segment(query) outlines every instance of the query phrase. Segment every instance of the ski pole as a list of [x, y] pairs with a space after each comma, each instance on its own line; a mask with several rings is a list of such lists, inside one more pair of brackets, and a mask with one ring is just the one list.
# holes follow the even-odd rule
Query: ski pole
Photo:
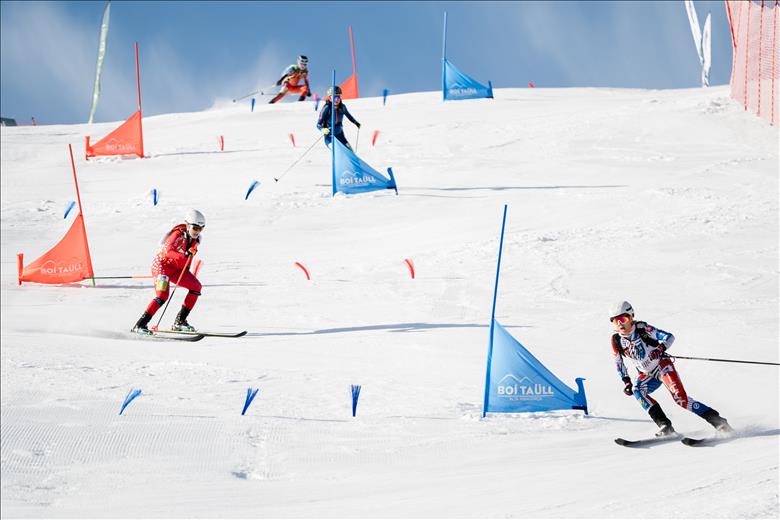
[[99, 276], [93, 278], [97, 280], [102, 279], [140, 279], [153, 278], [153, 276], [151, 275], [133, 275], [129, 276]]
[[236, 101], [242, 100], [253, 95], [258, 93], [262, 91], [259, 90], [256, 90], [246, 95], [232, 100], [233, 103], [238, 102]]
[[156, 326], [155, 325], [155, 330], [158, 328], [163, 316], [165, 313], [170, 302], [173, 298], [176, 288], [178, 288], [179, 283], [183, 276], [184, 272], [188, 270], [189, 264], [193, 256], [189, 256], [185, 265], [181, 272], [179, 277], [176, 283], [176, 285], [171, 292], [170, 296], [167, 301], [165, 307], [164, 307]]
[[254, 91], [244, 96], [234, 99], [233, 100], [234, 103], [238, 101], [259, 93], [259, 94], [264, 95], [272, 95], [269, 93], [270, 94], [265, 94], [264, 90], [267, 90], [273, 88], [277, 84], [273, 84]]
[[360, 132], [360, 128], [358, 125], [357, 132], [355, 149], [355, 153], [357, 153], [358, 149], [359, 137]]
[[260, 90], [259, 89], [259, 94], [262, 95], [274, 95], [279, 93], [277, 92], [273, 92], [265, 93], [265, 90], [273, 89], [274, 87], [278, 87], [278, 85], [274, 84], [272, 84]]
[[320, 137], [291, 165], [278, 177], [273, 178], [277, 182], [289, 171], [318, 143], [323, 136], [324, 135], [320, 135]]
[[776, 366], [780, 366], [780, 363], [766, 362], [755, 361], [737, 360], [726, 359], [710, 358], [695, 357], [679, 356], [673, 356], [669, 355], [674, 359], [701, 360], [707, 361], [724, 362], [736, 363], [753, 364], [767, 365]]

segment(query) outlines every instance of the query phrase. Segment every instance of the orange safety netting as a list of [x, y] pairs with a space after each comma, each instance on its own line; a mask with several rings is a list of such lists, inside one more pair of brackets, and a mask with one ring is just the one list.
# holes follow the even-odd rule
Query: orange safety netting
[[749, 110], [773, 125], [777, 125], [780, 101], [777, 92], [780, 87], [780, 56], [778, 32], [780, 28], [780, 6], [778, 0], [756, 0], [742, 1], [726, 0], [725, 5], [731, 29], [733, 48], [733, 61], [731, 79], [731, 97], [742, 103], [745, 110]]

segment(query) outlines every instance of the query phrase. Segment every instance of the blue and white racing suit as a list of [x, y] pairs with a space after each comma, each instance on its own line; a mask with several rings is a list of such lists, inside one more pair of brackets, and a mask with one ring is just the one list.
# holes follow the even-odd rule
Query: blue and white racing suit
[[700, 416], [709, 411], [710, 407], [687, 396], [686, 392], [672, 361], [665, 353], [675, 341], [673, 334], [654, 327], [642, 321], [636, 321], [633, 330], [626, 336], [615, 333], [612, 338], [612, 348], [618, 372], [622, 378], [630, 377], [624, 362], [624, 357], [635, 367], [639, 374], [634, 385], [634, 395], [644, 409], [648, 410], [657, 403], [650, 394], [664, 384], [678, 405]]

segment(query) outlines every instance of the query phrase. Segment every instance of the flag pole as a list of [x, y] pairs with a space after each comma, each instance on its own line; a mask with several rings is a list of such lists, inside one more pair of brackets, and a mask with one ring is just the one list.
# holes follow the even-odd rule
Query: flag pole
[[142, 115], [141, 100], [140, 78], [139, 57], [138, 42], [135, 42], [135, 52], [136, 72], [137, 86], [138, 106], [138, 110], [139, 114], [141, 114], [139, 122], [139, 129], [141, 148], [141, 158], [144, 158], [143, 145]]
[[355, 49], [353, 35], [352, 26], [349, 26], [349, 35], [350, 39], [351, 51], [353, 70], [353, 74], [357, 75], [356, 62], [355, 53]]
[[79, 214], [83, 214], [82, 206], [80, 198], [80, 192], [78, 184], [75, 166], [75, 163], [72, 150], [72, 146], [68, 144], [70, 156], [72, 166], [72, 170], [77, 197], [77, 200], [79, 208]]
[[443, 37], [442, 50], [442, 96], [446, 101], [446, 95], [445, 72], [446, 50], [446, 42], [447, 20], [447, 13], [445, 10], [444, 15]]
[[75, 164], [72, 147], [69, 143], [69, 151], [72, 167], [73, 174], [79, 209], [79, 215], [81, 218], [81, 223], [82, 231], [86, 248], [86, 255], [89, 271], [92, 275], [92, 282], [93, 286], [96, 286], [91, 258], [84, 221], [82, 206], [80, 198], [80, 192], [77, 179]]
[[137, 88], [138, 110], [139, 112], [142, 109], [141, 104], [140, 75], [139, 68], [139, 57], [138, 42], [135, 42], [135, 60], [136, 70]]
[[506, 203], [504, 207], [501, 232], [499, 251], [494, 290], [494, 294], [491, 315], [489, 346], [487, 361], [484, 400], [482, 417], [484, 418], [487, 411], [490, 387], [490, 377], [492, 357], [494, 333], [495, 315], [500, 269], [502, 254], [507, 208]]

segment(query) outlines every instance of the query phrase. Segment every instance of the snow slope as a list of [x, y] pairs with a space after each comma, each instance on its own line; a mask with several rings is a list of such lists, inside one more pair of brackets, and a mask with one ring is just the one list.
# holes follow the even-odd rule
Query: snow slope
[[[358, 153], [377, 170], [392, 166], [401, 192], [331, 197], [329, 153], [320, 141], [278, 184], [273, 181], [318, 138], [311, 102], [268, 105], [226, 104], [204, 112], [144, 118], [146, 159], [83, 159], [84, 135], [100, 138], [118, 124], [1, 128], [2, 326], [2, 517], [20, 517], [778, 517], [778, 367], [680, 360], [676, 363], [689, 394], [721, 411], [739, 434], [712, 447], [690, 448], [677, 443], [631, 450], [613, 444], [613, 437], [644, 438], [657, 429], [633, 399], [625, 396], [612, 361], [608, 308], [616, 299], [629, 299], [641, 318], [676, 334], [676, 354], [778, 362], [778, 131], [729, 100], [727, 87], [687, 90], [497, 89], [496, 99], [442, 103], [438, 92], [348, 101], [350, 110], [362, 124]], [[16, 283], [16, 252], [31, 261], [57, 242], [75, 217], [61, 218], [68, 202], [75, 199], [66, 144], [75, 145], [84, 213], [96, 276], [147, 274], [159, 238], [192, 206], [205, 212], [207, 224], [201, 249], [203, 294], [189, 321], [203, 329], [249, 329], [239, 340], [207, 339], [195, 344], [141, 341], [127, 333], [154, 294], [147, 280], [108, 280], [57, 287]], [[481, 416], [488, 330], [503, 204], [509, 206], [496, 317], [565, 383], [584, 376], [591, 415], [574, 412]], [[711, 433], [708, 424], [676, 406], [664, 388], [655, 394], [678, 430], [697, 436]], [[362, 384], [357, 417], [351, 418], [350, 384]], [[240, 415], [248, 386], [261, 390], [245, 416]], [[121, 402], [132, 387], [144, 392], [118, 417]], [[184, 295], [178, 290], [162, 322], [169, 325]], [[246, 202], [243, 195], [254, 178], [262, 182]], [[403, 259], [413, 259], [418, 277], [411, 278]], [[154, 187], [162, 198], [155, 208], [147, 194]], [[346, 122], [348, 139], [356, 145], [355, 127]], [[375, 129], [381, 130], [375, 148], [369, 143]], [[308, 282], [294, 261], [312, 272]]]

